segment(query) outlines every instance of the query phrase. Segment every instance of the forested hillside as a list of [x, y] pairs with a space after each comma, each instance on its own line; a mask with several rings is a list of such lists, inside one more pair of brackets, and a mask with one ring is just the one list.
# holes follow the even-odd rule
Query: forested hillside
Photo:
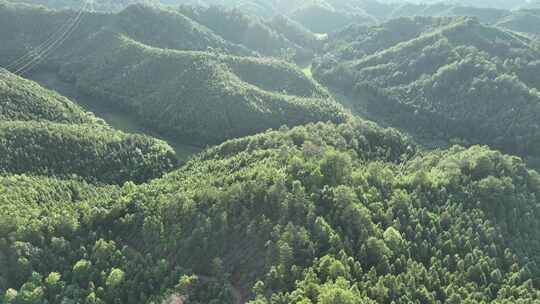
[[[534, 303], [540, 299], [537, 288], [538, 212], [536, 196], [540, 195], [540, 177], [535, 171], [528, 171], [521, 161], [482, 147], [460, 148], [414, 156], [414, 149], [395, 132], [381, 130], [370, 124], [357, 122], [347, 125], [319, 124], [272, 132], [228, 142], [202, 154], [180, 170], [148, 185], [98, 188], [76, 181], [64, 181], [46, 178], [8, 177], [1, 181], [0, 201], [9, 202], [9, 208], [1, 208], [0, 230], [8, 237], [1, 243], [3, 270], [0, 287], [4, 294], [4, 303], [28, 303], [78, 301], [98, 303], [149, 303], [161, 299], [191, 303], [280, 303], [439, 303]], [[28, 186], [37, 191], [28, 193]]]
[[[236, 57], [207, 53], [185, 52], [157, 49], [142, 45], [124, 36], [107, 31], [99, 34], [88, 45], [84, 45], [62, 68], [60, 72], [63, 77], [75, 81], [78, 87], [88, 93], [120, 104], [158, 130], [164, 132], [176, 132], [190, 142], [201, 144], [214, 143], [230, 138], [251, 134], [286, 124], [296, 125], [314, 121], [343, 121], [346, 116], [324, 89], [305, 76], [296, 67], [274, 60]], [[114, 65], [105, 65], [104, 62], [114, 62]], [[156, 73], [160, 74], [159, 79], [155, 77]]]
[[352, 25], [342, 30], [329, 35], [329, 42], [325, 47], [322, 56], [324, 60], [341, 61], [358, 59], [363, 57], [386, 49], [415, 38], [421, 35], [438, 29], [453, 23], [457, 20], [452, 18], [416, 17], [414, 18], [399, 18], [393, 19], [378, 26]]
[[17, 76], [5, 70], [0, 70], [0, 121], [45, 121], [76, 124], [87, 123], [98, 123], [97, 119], [91, 113], [85, 112], [70, 100], [52, 91], [46, 89], [33, 82]]
[[525, 2], [466, 0], [451, 3], [363, 0], [176, 0], [124, 1], [96, 0], [79, 12], [80, 0], [0, 0], [0, 295], [1, 304], [412, 304], [540, 304], [540, 175], [534, 168], [540, 168], [540, 43], [536, 29], [539, 13], [532, 8], [509, 11]]
[[[393, 123], [432, 139], [457, 139], [463, 142], [489, 144], [515, 154], [534, 157], [540, 150], [540, 136], [538, 123], [540, 95], [538, 91], [540, 84], [537, 77], [540, 55], [532, 40], [519, 34], [483, 25], [474, 19], [460, 17], [447, 24], [449, 19], [428, 19], [400, 20], [389, 22], [389, 30], [384, 25], [364, 31], [351, 31], [360, 35], [358, 40], [350, 39], [352, 44], [331, 43], [337, 47], [336, 52], [325, 56], [314, 70], [314, 75], [324, 83], [354, 95], [357, 105], [362, 105], [384, 117]], [[396, 35], [397, 39], [392, 40], [392, 28], [403, 28], [403, 35]], [[409, 41], [407, 36], [417, 34]], [[398, 41], [406, 37], [402, 43]]]
[[[231, 56], [251, 54], [248, 47], [253, 40], [239, 41], [236, 36], [228, 36], [236, 33], [234, 26], [249, 27], [249, 20], [231, 11], [209, 10], [196, 10], [188, 14], [192, 19], [180, 13], [187, 10], [169, 11], [139, 5], [132, 6], [117, 14], [88, 14], [81, 25], [59, 50], [43, 60], [35, 69], [54, 69], [62, 79], [71, 82], [80, 91], [116, 105], [144, 122], [148, 127], [161, 133], [185, 139], [188, 143], [203, 146], [239, 136], [249, 135], [286, 124], [291, 126], [318, 121], [342, 122], [347, 118], [343, 110], [330, 96], [326, 90], [302, 73], [297, 67], [279, 60]], [[27, 7], [6, 5], [0, 8], [1, 22], [12, 29], [1, 32], [7, 44], [0, 47], [1, 61], [30, 48], [47, 37], [37, 32], [37, 22], [52, 29], [53, 20], [61, 18], [70, 12], [59, 12]], [[281, 50], [282, 46], [271, 41], [264, 41], [267, 49]], [[228, 20], [236, 15], [241, 21], [236, 25]], [[216, 29], [216, 33], [195, 20], [201, 21]], [[219, 26], [219, 21], [231, 24], [229, 29]], [[214, 18], [206, 14], [217, 14], [219, 18]], [[256, 22], [255, 27], [264, 25]]]
[[4, 70], [0, 72], [0, 174], [23, 174], [21, 173], [55, 176], [78, 176], [88, 180], [112, 183], [122, 183], [126, 181], [142, 182], [158, 177], [171, 170], [176, 166], [177, 161], [174, 151], [164, 142], [146, 136], [126, 134], [111, 128], [90, 113], [85, 112], [70, 100], [51, 91], [44, 89], [35, 83], [16, 76]]
[[386, 3], [409, 3], [422, 4], [420, 3], [436, 4], [448, 2], [458, 5], [473, 7], [484, 8], [490, 8], [505, 9], [509, 10], [513, 9], [517, 9], [525, 5], [529, 2], [534, 0], [457, 0], [453, 1], [437, 0], [379, 0]]
[[85, 1], [77, 0], [4, 0], [6, 1], [16, 3], [25, 3], [29, 4], [46, 6], [52, 8], [56, 9], [77, 8], [86, 8], [84, 9], [104, 12], [119, 11], [132, 4], [144, 3], [150, 5], [157, 5], [161, 2], [158, 0], [93, 0], [88, 2], [85, 7]]
[[291, 13], [291, 18], [300, 23], [313, 32], [320, 33], [326, 33], [339, 30], [351, 24], [372, 24], [377, 21], [371, 16], [365, 14], [336, 10], [332, 7], [318, 4], [312, 4], [301, 7]]
[[538, 36], [540, 33], [540, 6], [538, 9], [520, 10], [514, 12], [507, 17], [500, 20], [497, 24], [498, 26], [515, 31]]
[[296, 44], [270, 26], [264, 20], [243, 13], [239, 10], [230, 10], [215, 6], [208, 7], [182, 6], [179, 11], [199, 23], [211, 29], [216, 33], [228, 41], [239, 44], [266, 56], [280, 57], [288, 59], [303, 58], [309, 56], [312, 50]]
[[409, 3], [403, 4], [394, 9], [391, 14], [387, 17], [389, 19], [403, 17], [425, 16], [436, 17], [465, 16], [476, 17], [481, 23], [493, 24], [512, 13], [508, 10], [483, 7], [477, 7], [465, 6], [441, 2], [440, 3], [430, 4], [415, 4]]

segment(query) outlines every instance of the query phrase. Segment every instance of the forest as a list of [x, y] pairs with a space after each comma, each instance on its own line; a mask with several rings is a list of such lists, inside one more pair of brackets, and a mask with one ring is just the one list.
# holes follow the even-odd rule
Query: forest
[[540, 132], [540, 6], [534, 1], [501, 1], [269, 0], [122, 0], [0, 0], [0, 261], [0, 303], [11, 304], [428, 304], [540, 304]]
[[[431, 17], [416, 17], [412, 19], [399, 19], [374, 27], [357, 27], [349, 28], [331, 38], [337, 41], [314, 66], [314, 76], [324, 84], [334, 87], [356, 97], [360, 105], [392, 122], [431, 140], [445, 138], [451, 141], [472, 144], [488, 144], [506, 152], [526, 157], [534, 157], [540, 147], [538, 119], [540, 114], [538, 105], [540, 101], [538, 75], [540, 49], [534, 38], [498, 27], [489, 26], [469, 17], [446, 17], [442, 19]], [[395, 35], [398, 28], [403, 34]]]

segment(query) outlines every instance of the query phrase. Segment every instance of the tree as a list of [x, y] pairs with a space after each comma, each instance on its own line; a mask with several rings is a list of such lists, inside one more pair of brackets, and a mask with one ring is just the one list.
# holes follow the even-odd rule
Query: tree
[[322, 160], [320, 165], [324, 180], [325, 183], [332, 186], [335, 186], [349, 182], [351, 178], [352, 170], [351, 157], [345, 153], [331, 150], [326, 152]]

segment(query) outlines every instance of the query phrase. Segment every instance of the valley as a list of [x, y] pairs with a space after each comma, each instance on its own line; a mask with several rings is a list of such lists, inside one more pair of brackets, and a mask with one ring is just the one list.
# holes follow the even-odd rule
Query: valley
[[204, 0], [99, 0], [84, 2], [69, 0], [0, 0], [0, 303], [11, 304], [437, 304], [540, 304], [540, 36], [540, 12], [533, 1], [511, 0], [499, 1], [465, 0], [459, 2], [360, 0]]
[[204, 148], [187, 145], [180, 139], [169, 136], [164, 136], [146, 126], [136, 118], [122, 110], [111, 105], [111, 103], [105, 102], [95, 97], [90, 96], [80, 92], [69, 83], [61, 80], [55, 72], [41, 71], [32, 74], [27, 77], [47, 88], [58, 92], [74, 101], [87, 111], [94, 113], [97, 117], [104, 120], [115, 129], [121, 130], [127, 133], [144, 134], [166, 141], [175, 151], [180, 161], [187, 161], [193, 155], [201, 151]]

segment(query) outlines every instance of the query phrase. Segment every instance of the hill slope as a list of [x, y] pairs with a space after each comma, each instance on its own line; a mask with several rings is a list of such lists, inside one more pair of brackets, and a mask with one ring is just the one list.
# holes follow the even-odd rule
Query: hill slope
[[[458, 18], [453, 22], [423, 33], [412, 39], [381, 50], [368, 44], [359, 44], [356, 60], [341, 61], [330, 56], [315, 68], [314, 75], [324, 83], [354, 94], [358, 103], [365, 102], [368, 109], [385, 117], [394, 123], [431, 138], [458, 138], [470, 143], [482, 143], [492, 145], [510, 153], [526, 156], [534, 156], [540, 149], [539, 126], [537, 122], [540, 114], [538, 110], [540, 81], [532, 75], [538, 71], [539, 53], [532, 49], [532, 41], [516, 33], [482, 25], [475, 20]], [[373, 32], [380, 33], [379, 29], [374, 27]]]
[[0, 72], [0, 173], [5, 174], [24, 174], [58, 176], [65, 176], [77, 175], [88, 180], [110, 183], [122, 183], [126, 181], [142, 182], [158, 177], [174, 168], [177, 161], [174, 151], [164, 142], [147, 136], [127, 134], [113, 129], [91, 114], [85, 112], [70, 100], [44, 88], [33, 82], [14, 75], [4, 70]]
[[[145, 303], [160, 302], [164, 298], [195, 303], [270, 303], [270, 298], [284, 302], [329, 303], [385, 303], [438, 302], [533, 303], [539, 300], [538, 279], [538, 209], [535, 196], [540, 195], [540, 175], [526, 168], [520, 160], [481, 147], [459, 148], [417, 156], [400, 134], [359, 122], [346, 125], [319, 124], [272, 132], [229, 142], [207, 151], [180, 170], [152, 183], [136, 187], [129, 184], [122, 188], [92, 188], [82, 183], [19, 177], [4, 178], [0, 182], [0, 202], [10, 208], [0, 208], [0, 218], [10, 218], [0, 222], [0, 230], [11, 237], [0, 243], [3, 252], [0, 292], [4, 294], [4, 303], [11, 304], [26, 299], [51, 302], [93, 300]], [[43, 195], [25, 192], [29, 185], [42, 190]], [[50, 220], [35, 216], [43, 212]], [[64, 220], [55, 221], [61, 214]]]
[[225, 9], [223, 7], [213, 6], [207, 8], [198, 6], [181, 6], [178, 11], [199, 23], [209, 28], [224, 39], [233, 43], [238, 44], [266, 56], [285, 58], [290, 60], [304, 57], [309, 50], [291, 41], [285, 36], [270, 26], [263, 20], [255, 16], [248, 15], [239, 10]]
[[290, 18], [298, 22], [313, 32], [318, 33], [327, 33], [339, 30], [351, 24], [374, 24], [377, 20], [371, 16], [364, 13], [356, 12], [352, 12], [341, 10], [337, 10], [332, 6], [314, 3], [310, 5], [308, 4], [297, 9], [290, 14]]
[[[197, 144], [213, 143], [235, 137], [254, 133], [286, 124], [295, 125], [315, 121], [340, 121], [344, 119], [341, 109], [323, 88], [302, 74], [300, 70], [286, 63], [269, 59], [246, 58], [199, 52], [183, 52], [152, 48], [138, 43], [122, 35], [106, 31], [95, 37], [80, 49], [63, 67], [61, 73], [65, 78], [73, 80], [81, 90], [109, 101], [118, 103], [164, 133], [176, 133]], [[105, 62], [115, 63], [106, 65]]]
[[76, 124], [81, 123], [97, 123], [96, 119], [92, 114], [84, 112], [81, 108], [68, 99], [52, 91], [46, 89], [33, 82], [17, 76], [4, 70], [0, 70], [0, 120], [37, 121], [47, 121]]
[[[238, 44], [231, 44], [209, 29], [176, 11], [166, 11], [144, 6], [131, 6], [119, 14], [87, 14], [85, 21], [59, 51], [46, 58], [36, 69], [52, 69], [82, 92], [114, 104], [146, 123], [150, 129], [188, 140], [188, 143], [203, 146], [285, 125], [296, 125], [317, 121], [341, 122], [346, 118], [342, 109], [321, 86], [292, 65], [278, 60], [231, 56], [237, 50], [244, 54], [252, 54]], [[7, 17], [0, 22], [21, 24], [2, 34], [6, 37], [5, 53], [11, 52], [17, 46], [23, 37], [29, 37], [32, 44], [40, 40], [34, 34], [33, 28], [42, 21], [44, 25], [50, 24], [50, 18], [57, 18], [60, 12], [8, 5], [0, 9], [0, 15]], [[149, 22], [148, 26], [134, 25], [141, 19]]]
[[540, 8], [536, 9], [524, 10], [515, 11], [509, 16], [500, 20], [497, 25], [504, 28], [515, 31], [535, 35], [540, 35]]
[[494, 24], [499, 20], [511, 14], [510, 10], [483, 7], [465, 6], [451, 3], [447, 4], [443, 2], [431, 4], [418, 4], [408, 3], [400, 5], [394, 9], [388, 18], [408, 17], [419, 16], [441, 17], [464, 16], [478, 18], [479, 21], [486, 24]]

